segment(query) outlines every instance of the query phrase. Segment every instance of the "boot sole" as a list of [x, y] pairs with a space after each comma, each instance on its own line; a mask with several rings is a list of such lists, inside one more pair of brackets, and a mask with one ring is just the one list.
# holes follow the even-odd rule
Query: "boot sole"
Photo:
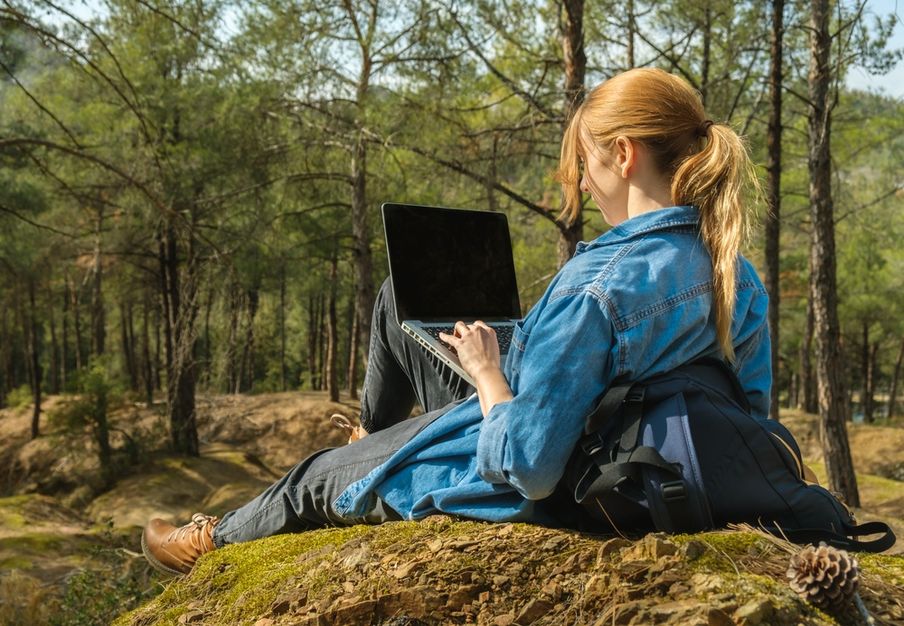
[[173, 569], [165, 565], [153, 556], [146, 542], [144, 533], [142, 533], [141, 540], [141, 546], [143, 554], [151, 566], [160, 572], [174, 576], [183, 576], [187, 573]]

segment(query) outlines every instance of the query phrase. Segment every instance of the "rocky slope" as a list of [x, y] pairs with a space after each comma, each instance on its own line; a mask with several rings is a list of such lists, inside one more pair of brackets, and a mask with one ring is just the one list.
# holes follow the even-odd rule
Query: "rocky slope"
[[[178, 581], [161, 580], [137, 553], [139, 527], [152, 515], [184, 522], [195, 509], [220, 514], [242, 503], [311, 451], [342, 443], [343, 435], [329, 426], [328, 417], [335, 410], [354, 415], [355, 403], [329, 403], [322, 393], [288, 393], [253, 396], [212, 396], [198, 400], [202, 458], [174, 458], [161, 450], [166, 433], [158, 410], [137, 405], [119, 407], [113, 422], [143, 445], [139, 460], [106, 491], [99, 490], [89, 435], [56, 433], [45, 421], [45, 435], [33, 442], [28, 439], [30, 408], [0, 411], [0, 565], [0, 624], [108, 624], [114, 616], [158, 596], [143, 608], [119, 619], [119, 624], [392, 624], [655, 624], [809, 624], [858, 623], [854, 616], [833, 617], [805, 606], [786, 586], [787, 546], [753, 533], [712, 533], [691, 537], [651, 537], [631, 542], [521, 525], [491, 525], [440, 518], [368, 528], [333, 529], [271, 539], [216, 551], [203, 560], [194, 575]], [[884, 519], [904, 529], [904, 485], [897, 473], [904, 464], [904, 428], [887, 426], [855, 426], [850, 430], [864, 506], [857, 514], [862, 519]], [[904, 558], [864, 557], [863, 601], [883, 624], [904, 623]], [[819, 459], [814, 416], [792, 413], [787, 421], [818, 471]]]
[[[831, 616], [798, 599], [784, 581], [792, 547], [755, 532], [724, 532], [672, 537], [650, 535], [636, 541], [598, 537], [519, 524], [496, 525], [433, 517], [420, 522], [400, 522], [377, 527], [352, 527], [271, 538], [218, 550], [203, 557], [190, 576], [174, 582], [149, 604], [117, 621], [117, 626], [145, 626], [169, 624], [283, 626], [470, 624], [494, 626], [529, 625], [622, 625], [663, 624], [712, 626], [737, 624], [782, 626], [859, 623], [853, 608]], [[904, 558], [865, 556], [861, 558], [863, 601], [878, 623], [904, 623]]]

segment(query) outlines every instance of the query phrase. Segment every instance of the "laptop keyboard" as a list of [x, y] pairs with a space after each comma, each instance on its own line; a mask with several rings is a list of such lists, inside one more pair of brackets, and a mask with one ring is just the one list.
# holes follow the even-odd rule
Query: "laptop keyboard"
[[[508, 352], [511, 343], [514, 325], [508, 324], [495, 325], [491, 323], [486, 324], [495, 330], [500, 350], [500, 353], [504, 354]], [[430, 336], [436, 339], [454, 353], [457, 354], [456, 349], [439, 338], [439, 333], [454, 334], [454, 326], [447, 327], [433, 326], [424, 326], [423, 330], [427, 332]]]

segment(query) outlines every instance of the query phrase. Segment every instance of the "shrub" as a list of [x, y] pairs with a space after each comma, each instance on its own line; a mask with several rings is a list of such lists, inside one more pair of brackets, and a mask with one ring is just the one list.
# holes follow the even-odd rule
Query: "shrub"
[[51, 600], [44, 585], [37, 579], [15, 570], [0, 575], [0, 624], [15, 626], [23, 626], [47, 623], [53, 609]]
[[116, 547], [129, 539], [114, 533], [109, 525], [101, 534], [102, 544], [93, 548], [90, 559], [91, 567], [74, 573], [66, 579], [61, 598], [57, 602], [52, 616], [47, 623], [53, 626], [91, 626], [112, 623], [116, 617], [142, 604], [162, 591], [162, 586], [158, 584], [161, 578], [141, 557], [132, 555]]
[[5, 399], [6, 406], [17, 409], [27, 406], [33, 401], [34, 396], [30, 386], [26, 384], [9, 391]]
[[103, 479], [106, 484], [113, 478], [112, 453], [110, 442], [110, 428], [108, 416], [110, 407], [121, 402], [121, 394], [115, 381], [110, 374], [110, 370], [106, 358], [94, 358], [87, 367], [77, 373], [75, 377], [75, 387], [80, 394], [66, 400], [55, 410], [49, 414], [49, 421], [55, 426], [66, 432], [80, 432], [87, 428], [91, 430], [96, 445]]

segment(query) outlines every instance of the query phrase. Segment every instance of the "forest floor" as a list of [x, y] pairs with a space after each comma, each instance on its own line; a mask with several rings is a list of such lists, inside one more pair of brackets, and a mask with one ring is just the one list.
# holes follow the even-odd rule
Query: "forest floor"
[[[131, 458], [119, 455], [124, 470], [107, 489], [99, 481], [89, 433], [65, 434], [45, 419], [40, 439], [29, 440], [30, 406], [0, 411], [0, 594], [0, 624], [100, 624], [167, 589], [149, 608], [123, 623], [158, 624], [148, 611], [170, 616], [159, 623], [221, 623], [222, 606], [213, 601], [186, 601], [185, 594], [199, 592], [195, 575], [173, 586], [147, 567], [137, 546], [141, 526], [151, 517], [160, 516], [182, 524], [195, 510], [219, 515], [248, 500], [302, 458], [319, 449], [343, 444], [344, 435], [329, 424], [330, 413], [356, 414], [355, 402], [331, 403], [323, 393], [305, 392], [238, 396], [201, 396], [197, 403], [202, 456], [192, 460], [162, 453], [166, 426], [157, 408], [131, 404], [116, 409], [112, 424], [135, 443]], [[314, 613], [298, 589], [308, 589], [297, 571], [288, 575], [297, 591], [285, 595], [285, 577], [241, 619], [222, 623], [256, 623], [261, 626], [282, 623], [390, 623], [376, 620], [407, 612], [410, 620], [401, 624], [436, 623], [436, 614], [449, 615], [449, 623], [589, 623], [571, 609], [579, 598], [587, 615], [605, 615], [613, 623], [693, 623], [827, 623], [823, 614], [804, 615], [786, 608], [786, 598], [758, 608], [746, 600], [773, 592], [755, 585], [745, 592], [705, 578], [714, 572], [691, 565], [687, 545], [704, 541], [690, 551], [726, 555], [735, 573], [739, 564], [761, 578], [781, 580], [781, 563], [787, 560], [771, 541], [749, 535], [736, 546], [715, 534], [681, 539], [651, 539], [633, 546], [608, 544], [607, 554], [628, 551], [616, 566], [603, 565], [600, 539], [524, 526], [487, 525], [436, 519], [422, 528], [406, 523], [382, 529], [331, 530], [319, 540], [334, 548], [309, 547], [310, 539], [286, 538], [260, 548], [284, 554], [288, 542], [295, 566], [303, 554], [320, 574], [317, 585], [338, 585]], [[855, 511], [860, 520], [880, 519], [894, 526], [899, 538], [904, 536], [904, 428], [897, 425], [849, 425], [849, 431], [863, 506]], [[521, 565], [534, 575], [519, 589], [509, 571], [519, 548], [506, 538], [535, 536], [537, 542], [561, 544], [560, 556], [588, 554], [592, 543], [595, 566], [579, 555], [569, 564], [553, 559], [541, 567]], [[894, 557], [890, 581], [874, 580], [866, 603], [889, 623], [904, 623], [904, 559]], [[822, 475], [816, 416], [790, 411], [782, 419], [799, 440], [809, 465]], [[367, 546], [393, 573], [378, 591], [361, 595], [349, 581], [364, 581], [368, 565], [349, 558], [349, 543]], [[453, 585], [446, 569], [427, 564], [438, 556], [469, 574]], [[604, 592], [613, 580], [621, 580], [618, 610]], [[581, 569], [581, 590], [570, 589], [567, 573]], [[474, 545], [485, 545], [488, 532], [499, 549], [474, 554]], [[432, 598], [419, 613], [410, 606], [413, 597]], [[404, 595], [405, 588], [433, 587], [431, 594]], [[712, 594], [721, 594], [724, 607], [711, 615]], [[670, 589], [684, 574], [697, 582]], [[61, 400], [51, 397], [45, 406], [51, 416]], [[224, 558], [243, 559], [240, 551], [222, 550]], [[398, 532], [415, 542], [403, 548], [398, 544]], [[116, 433], [115, 444], [124, 449], [126, 438]], [[506, 566], [493, 574], [493, 559]], [[876, 567], [888, 568], [888, 561], [870, 561]], [[904, 553], [904, 539], [891, 552]], [[673, 559], [664, 565], [655, 561], [660, 557]]]

